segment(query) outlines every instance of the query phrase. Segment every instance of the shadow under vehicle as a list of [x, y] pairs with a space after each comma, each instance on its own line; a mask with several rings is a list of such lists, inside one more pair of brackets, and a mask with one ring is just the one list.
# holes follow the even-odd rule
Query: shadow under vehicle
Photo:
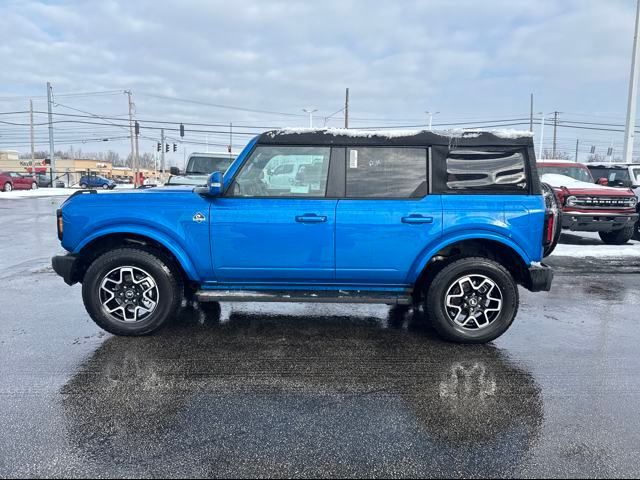
[[360, 305], [348, 319], [328, 305], [283, 304], [276, 310], [232, 311], [221, 320], [197, 310], [183, 309], [180, 320], [155, 336], [135, 339], [114, 337], [105, 341], [62, 389], [65, 433], [97, 470], [108, 467], [113, 475], [151, 476], [179, 471], [181, 475], [204, 476], [354, 477], [387, 476], [461, 476], [488, 477], [516, 475], [539, 435], [543, 421], [541, 390], [529, 372], [509, 359], [500, 349], [487, 345], [469, 347], [439, 342], [421, 314], [407, 309]]

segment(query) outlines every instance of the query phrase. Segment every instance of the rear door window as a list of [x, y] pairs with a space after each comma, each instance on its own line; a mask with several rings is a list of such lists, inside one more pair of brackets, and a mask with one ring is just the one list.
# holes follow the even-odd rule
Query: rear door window
[[524, 154], [521, 150], [499, 151], [494, 151], [479, 149], [451, 150], [446, 159], [446, 189], [451, 192], [463, 193], [468, 192], [490, 192], [520, 193], [528, 191], [528, 184]]
[[427, 150], [423, 148], [385, 147], [354, 147], [347, 148], [346, 169], [346, 197], [351, 198], [418, 198], [427, 194]]

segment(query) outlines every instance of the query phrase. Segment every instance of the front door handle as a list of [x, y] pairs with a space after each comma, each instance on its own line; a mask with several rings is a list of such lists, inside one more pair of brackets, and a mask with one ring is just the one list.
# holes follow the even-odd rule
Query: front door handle
[[306, 215], [295, 216], [296, 222], [303, 223], [322, 223], [327, 221], [327, 217], [325, 216], [321, 216], [314, 214], [304, 214]]
[[429, 216], [425, 216], [418, 214], [410, 214], [412, 215], [402, 217], [402, 223], [411, 224], [429, 224], [433, 223], [433, 217]]

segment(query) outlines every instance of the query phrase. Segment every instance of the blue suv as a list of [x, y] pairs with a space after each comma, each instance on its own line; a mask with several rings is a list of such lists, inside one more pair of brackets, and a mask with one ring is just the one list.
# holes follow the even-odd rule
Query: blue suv
[[113, 189], [115, 188], [116, 184], [113, 180], [101, 176], [91, 175], [85, 175], [80, 178], [79, 185], [82, 189], [92, 188]]
[[[94, 191], [76, 192], [58, 210], [58, 235], [68, 255], [53, 257], [53, 268], [69, 285], [81, 281], [83, 300], [90, 316], [104, 329], [118, 335], [145, 335], [156, 331], [175, 315], [185, 296], [202, 302], [241, 301], [364, 303], [423, 306], [438, 333], [447, 340], [464, 343], [480, 343], [493, 340], [509, 328], [518, 310], [518, 284], [532, 291], [550, 290], [552, 271], [541, 263], [545, 247], [552, 242], [556, 233], [555, 211], [546, 207], [537, 173], [532, 137], [514, 132], [365, 132], [323, 129], [269, 131], [253, 139], [225, 173], [213, 172], [206, 187], [169, 187], [102, 195]], [[295, 172], [284, 182], [275, 173], [281, 170]]]

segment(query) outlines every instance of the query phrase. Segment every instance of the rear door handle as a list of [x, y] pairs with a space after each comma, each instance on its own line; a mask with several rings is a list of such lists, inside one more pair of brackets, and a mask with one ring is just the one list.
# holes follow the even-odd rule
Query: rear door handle
[[433, 217], [429, 216], [425, 216], [418, 214], [410, 214], [412, 215], [402, 217], [402, 223], [413, 224], [429, 224], [433, 223]]
[[321, 216], [314, 214], [304, 214], [306, 215], [295, 216], [296, 222], [303, 223], [322, 223], [327, 221], [327, 217], [325, 216]]

